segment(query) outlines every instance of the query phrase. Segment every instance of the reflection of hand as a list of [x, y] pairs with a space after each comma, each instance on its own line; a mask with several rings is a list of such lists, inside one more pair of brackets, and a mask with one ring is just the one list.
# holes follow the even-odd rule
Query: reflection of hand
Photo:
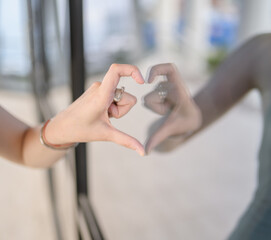
[[201, 113], [185, 86], [177, 69], [174, 64], [160, 64], [151, 68], [148, 80], [151, 84], [157, 76], [162, 75], [167, 76], [167, 81], [160, 83], [156, 89], [145, 96], [144, 101], [145, 106], [151, 110], [159, 114], [164, 115], [163, 119], [155, 123], [156, 126], [150, 127], [155, 129], [150, 135], [147, 141], [145, 149], [147, 153], [160, 144], [170, 136], [182, 136], [199, 128], [201, 124]]
[[109, 119], [109, 117], [119, 118], [125, 115], [136, 103], [136, 98], [128, 93], [124, 92], [121, 99], [117, 104], [113, 103], [114, 93], [121, 76], [131, 76], [134, 80], [140, 84], [145, 83], [139, 70], [134, 66], [129, 65], [113, 64], [103, 79], [102, 83], [98, 82], [93, 83], [80, 97], [67, 108], [50, 121], [46, 129], [46, 137], [49, 142], [53, 144], [62, 144], [72, 142], [110, 141], [111, 141], [129, 148], [136, 150], [140, 155], [144, 155], [144, 148], [140, 142], [134, 138], [124, 133], [113, 127]]

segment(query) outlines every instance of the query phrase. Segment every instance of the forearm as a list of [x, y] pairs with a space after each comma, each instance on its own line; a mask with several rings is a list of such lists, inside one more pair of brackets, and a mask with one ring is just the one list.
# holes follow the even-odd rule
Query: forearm
[[182, 139], [175, 144], [176, 145], [182, 144], [203, 130], [221, 117], [236, 104], [251, 90], [255, 88], [261, 90], [257, 78], [257, 73], [266, 60], [263, 56], [267, 55], [266, 54], [263, 49], [263, 45], [270, 46], [270, 36], [266, 35], [262, 35], [252, 39], [231, 54], [221, 65], [209, 81], [193, 98], [201, 113], [201, 118], [202, 122], [199, 128], [191, 133], [184, 135]]
[[214, 75], [203, 89], [202, 89], [195, 95], [194, 99], [200, 110], [202, 115], [202, 125], [196, 132], [200, 131], [222, 116], [224, 114], [230, 109], [252, 89], [257, 87], [255, 76], [255, 71], [256, 63], [259, 59], [258, 50], [261, 39], [256, 38], [251, 40], [228, 57], [224, 63], [220, 66]]

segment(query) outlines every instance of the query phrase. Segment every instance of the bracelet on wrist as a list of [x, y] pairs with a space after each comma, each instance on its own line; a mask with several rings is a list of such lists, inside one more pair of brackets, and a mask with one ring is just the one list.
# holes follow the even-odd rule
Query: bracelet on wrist
[[77, 143], [58, 144], [53, 144], [49, 142], [48, 141], [46, 138], [45, 134], [46, 128], [48, 124], [50, 121], [50, 119], [46, 121], [42, 127], [40, 133], [40, 140], [41, 144], [42, 144], [47, 147], [51, 149], [58, 150], [66, 150], [70, 148], [76, 147], [79, 144]]

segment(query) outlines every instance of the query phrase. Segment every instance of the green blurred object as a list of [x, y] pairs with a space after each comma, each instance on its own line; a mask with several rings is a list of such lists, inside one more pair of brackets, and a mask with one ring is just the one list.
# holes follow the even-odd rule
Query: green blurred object
[[208, 66], [208, 70], [211, 72], [214, 72], [219, 65], [223, 62], [227, 55], [227, 50], [224, 48], [220, 48], [211, 53], [207, 59]]

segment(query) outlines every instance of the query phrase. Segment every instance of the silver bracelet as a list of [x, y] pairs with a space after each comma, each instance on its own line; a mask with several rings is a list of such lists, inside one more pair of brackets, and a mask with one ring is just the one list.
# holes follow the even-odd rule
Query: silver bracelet
[[42, 127], [40, 133], [40, 140], [41, 144], [51, 149], [56, 150], [66, 150], [77, 146], [79, 144], [77, 143], [58, 144], [55, 144], [49, 143], [45, 136], [45, 131], [47, 126], [50, 121], [50, 119], [46, 121]]

